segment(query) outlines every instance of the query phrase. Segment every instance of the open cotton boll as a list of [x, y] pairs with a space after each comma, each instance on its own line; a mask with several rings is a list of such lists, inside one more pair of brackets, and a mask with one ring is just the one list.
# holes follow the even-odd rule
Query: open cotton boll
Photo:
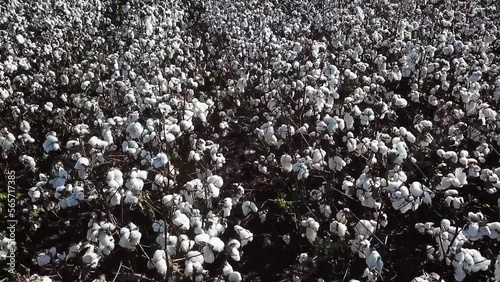
[[291, 156], [285, 153], [285, 154], [281, 156], [280, 161], [281, 166], [283, 171], [290, 172], [292, 171], [292, 163], [291, 165], [292, 158]]
[[242, 205], [242, 211], [244, 215], [245, 216], [246, 216], [251, 212], [257, 213], [258, 209], [254, 202], [249, 201], [245, 201]]
[[131, 138], [132, 138], [136, 139], [141, 137], [144, 131], [142, 124], [136, 121], [131, 123], [127, 126], [127, 131]]
[[228, 248], [229, 256], [235, 261], [240, 261], [240, 259], [241, 259], [239, 250], [238, 250], [241, 246], [240, 242], [236, 239], [233, 239], [228, 242]]
[[190, 221], [188, 217], [183, 213], [179, 210], [176, 210], [174, 214], [175, 217], [173, 221], [174, 225], [185, 231], [189, 230], [190, 226]]
[[381, 273], [383, 266], [383, 262], [380, 255], [377, 251], [374, 250], [367, 256], [366, 261], [368, 268], [373, 268], [377, 269], [378, 272]]
[[142, 235], [138, 230], [137, 226], [134, 225], [136, 224], [130, 223], [129, 228], [125, 227], [121, 228], [120, 231], [121, 237], [119, 243], [120, 246], [131, 250], [135, 250], [137, 245], [138, 245], [142, 236]]
[[238, 234], [240, 236], [241, 246], [243, 247], [253, 240], [253, 233], [246, 229], [238, 225], [237, 224], [234, 228], [234, 229]]
[[151, 266], [157, 269], [158, 274], [164, 277], [166, 277], [167, 271], [167, 265], [166, 258], [167, 258], [166, 254], [164, 250], [156, 250], [153, 256], [149, 262], [148, 261], [148, 266]]
[[82, 157], [80, 158], [79, 158], [74, 166], [74, 169], [80, 170], [84, 170], [85, 169], [89, 166], [90, 162], [88, 158]]
[[33, 170], [36, 170], [36, 163], [33, 157], [26, 155], [21, 155], [18, 160], [26, 166]]
[[44, 252], [39, 254], [38, 255], [36, 259], [39, 266], [44, 266], [48, 264], [50, 264], [52, 259], [50, 255]]
[[300, 224], [301, 224], [302, 227], [306, 227], [306, 236], [310, 243], [313, 243], [315, 240], [317, 235], [317, 231], [318, 231], [320, 226], [318, 222], [316, 222], [313, 218], [309, 218], [306, 220], [302, 220]]
[[500, 255], [498, 255], [495, 262], [494, 271], [494, 275], [495, 281], [500, 281]]
[[205, 233], [201, 234], [196, 235], [194, 240], [196, 244], [203, 246], [205, 246], [208, 242], [210, 238], [209, 234]]
[[223, 202], [223, 217], [227, 217], [230, 216], [232, 208], [233, 203], [232, 199], [228, 197], [229, 198], [225, 198]]
[[51, 151], [56, 151], [60, 149], [60, 146], [57, 138], [55, 132], [52, 132], [46, 135], [46, 140], [43, 144], [43, 147], [46, 153], [50, 152]]
[[376, 229], [377, 224], [376, 222], [363, 219], [362, 219], [356, 224], [355, 229], [357, 234], [369, 237], [370, 236], [375, 232], [375, 227]]
[[186, 253], [190, 251], [194, 246], [195, 242], [194, 241], [189, 239], [187, 235], [183, 234], [179, 236], [180, 240], [180, 251], [184, 253]]
[[233, 273], [233, 267], [226, 261], [224, 264], [224, 266], [222, 270], [223, 276], [227, 276], [232, 273]]
[[155, 168], [158, 168], [163, 167], [168, 164], [169, 158], [168, 160], [168, 156], [164, 153], [160, 152], [162, 153], [158, 153], [152, 160], [152, 163]]
[[82, 248], [87, 250], [83, 256], [82, 257], [82, 262], [88, 266], [89, 266], [92, 268], [96, 268], [101, 257], [96, 253], [94, 251], [94, 246], [90, 244], [88, 244]]
[[217, 175], [213, 175], [209, 177], [208, 176], [207, 182], [211, 184], [214, 184], [217, 188], [221, 188], [223, 184], [223, 178]]
[[340, 171], [345, 167], [347, 163], [340, 157], [339, 156], [335, 156], [329, 159], [329, 168], [336, 171]]
[[222, 252], [224, 249], [224, 242], [220, 239], [217, 237], [211, 237], [208, 242], [208, 244], [212, 249], [213, 251], [218, 252]]
[[104, 255], [109, 255], [114, 248], [115, 246], [115, 242], [113, 236], [110, 235], [103, 232], [102, 238], [100, 238], [99, 243], [99, 248]]
[[186, 262], [196, 263], [203, 264], [204, 262], [204, 258], [202, 254], [198, 251], [189, 251], [186, 255]]
[[228, 281], [233, 282], [240, 282], [242, 281], [242, 277], [240, 273], [238, 272], [233, 272], [228, 275]]
[[215, 261], [215, 254], [214, 254], [212, 249], [208, 245], [204, 247], [203, 248], [202, 250], [205, 263], [211, 264], [212, 263]]
[[347, 232], [347, 227], [346, 225], [342, 223], [337, 221], [333, 221], [330, 225], [330, 232], [331, 232], [338, 235], [340, 238], [344, 238]]
[[130, 178], [128, 182], [126, 183], [126, 187], [131, 190], [134, 191], [142, 191], [142, 189], [144, 185], [144, 183], [142, 179], [135, 177], [134, 178]]
[[109, 171], [107, 175], [107, 183], [110, 188], [116, 189], [122, 186], [123, 184], [123, 174], [120, 170], [116, 169], [113, 169]]

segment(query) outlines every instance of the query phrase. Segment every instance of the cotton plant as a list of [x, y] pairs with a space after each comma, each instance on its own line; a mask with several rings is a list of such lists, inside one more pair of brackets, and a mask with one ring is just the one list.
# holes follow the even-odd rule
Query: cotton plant
[[230, 239], [227, 245], [228, 247], [228, 256], [233, 260], [237, 262], [240, 261], [241, 257], [241, 254], [239, 250], [241, 247], [241, 242], [236, 239]]
[[137, 204], [139, 201], [139, 196], [138, 196], [142, 190], [144, 186], [144, 182], [147, 178], [147, 171], [141, 170], [135, 168], [134, 167], [130, 173], [128, 181], [125, 184], [125, 186], [128, 190], [125, 191], [124, 198], [124, 202], [130, 204]]
[[[482, 219], [482, 214], [469, 213], [468, 216], [472, 222], [467, 228], [463, 228], [452, 226], [450, 221], [444, 218], [441, 222], [440, 227], [432, 227], [429, 225], [426, 232], [435, 236], [437, 245], [440, 249], [438, 258], [441, 260], [445, 260], [448, 265], [452, 265], [455, 269], [454, 276], [456, 281], [463, 281], [469, 273], [488, 270], [492, 260], [485, 259], [478, 250], [474, 249], [464, 248], [464, 244], [467, 243], [469, 239], [477, 240], [479, 238], [474, 238], [479, 230], [479, 226], [474, 224], [475, 221]], [[424, 230], [419, 226], [421, 232]], [[486, 232], [486, 228], [483, 228], [484, 232]], [[445, 256], [446, 254], [450, 256]]]
[[258, 136], [269, 145], [272, 146], [279, 146], [280, 142], [275, 134], [274, 126], [272, 122], [270, 121], [261, 126], [257, 131]]
[[367, 255], [371, 252], [370, 245], [371, 247], [370, 239], [374, 234], [378, 225], [376, 221], [372, 220], [360, 219], [356, 225], [354, 229], [355, 231], [354, 238], [349, 240], [349, 244], [351, 245], [351, 250], [353, 253], [357, 253], [360, 258], [367, 258]]
[[128, 181], [125, 184], [126, 188], [127, 188], [132, 191], [136, 192], [137, 191], [142, 191], [142, 190], [144, 186], [144, 182], [147, 178], [147, 171], [141, 170], [134, 168], [130, 172]]
[[361, 114], [360, 119], [362, 125], [369, 125], [370, 123], [371, 122], [375, 120], [376, 118], [374, 111], [370, 108], [366, 108]]
[[144, 131], [144, 127], [143, 126], [138, 120], [138, 115], [135, 115], [133, 114], [129, 116], [127, 128], [127, 132], [132, 139], [137, 139], [141, 138]]
[[133, 156], [137, 156], [140, 152], [140, 146], [137, 142], [132, 140], [127, 140], [129, 141], [123, 141], [122, 144], [122, 151], [132, 155]]
[[483, 257], [479, 251], [474, 249], [460, 248], [455, 254], [452, 262], [451, 263], [455, 268], [454, 277], [456, 281], [463, 281], [466, 277], [467, 273], [472, 273], [480, 271], [486, 271], [489, 267], [492, 261]]
[[324, 169], [322, 168], [328, 163], [324, 160], [326, 156], [326, 152], [322, 149], [314, 149], [312, 152], [312, 158], [309, 163], [309, 166], [313, 169], [320, 170]]
[[[161, 132], [160, 133], [160, 138], [161, 140], [165, 140], [165, 142], [170, 143], [174, 141], [179, 137], [182, 135], [182, 128], [178, 125], [176, 120], [172, 120], [166, 119], [165, 121], [164, 119], [164, 124]], [[149, 136], [148, 138], [151, 138], [150, 134], [149, 134], [144, 137]]]
[[182, 233], [179, 237], [179, 247], [181, 252], [186, 253], [193, 249], [194, 245], [195, 245], [195, 241], [190, 239], [189, 238], [187, 235], [183, 234]]
[[344, 238], [348, 233], [348, 229], [346, 224], [340, 221], [336, 220], [335, 220], [331, 222], [329, 228], [330, 232], [337, 235], [341, 238]]
[[401, 212], [401, 213], [405, 213], [410, 210], [416, 210], [420, 205], [423, 202], [431, 206], [434, 194], [429, 188], [416, 181], [410, 184], [409, 187], [401, 181], [389, 181], [386, 189], [389, 193], [389, 197], [391, 200], [393, 208]]

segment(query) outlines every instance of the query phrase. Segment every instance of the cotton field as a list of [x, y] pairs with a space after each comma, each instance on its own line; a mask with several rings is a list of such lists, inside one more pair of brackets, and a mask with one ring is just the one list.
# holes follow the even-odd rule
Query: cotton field
[[208, 281], [251, 282], [399, 281], [403, 282], [500, 281], [500, 103], [500, 4], [493, 0], [474, 1], [434, 0], [308, 0], [304, 1], [176, 0], [51, 0], [29, 1], [11, 0], [0, 3], [0, 168], [5, 177], [0, 194], [0, 206], [6, 227], [0, 231], [0, 260], [6, 265], [0, 281]]

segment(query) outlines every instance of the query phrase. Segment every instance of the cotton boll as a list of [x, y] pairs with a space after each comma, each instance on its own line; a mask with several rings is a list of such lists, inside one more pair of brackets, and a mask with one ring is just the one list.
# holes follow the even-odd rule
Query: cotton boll
[[344, 238], [347, 232], [347, 227], [346, 225], [342, 223], [337, 221], [333, 221], [330, 225], [330, 232], [331, 232], [338, 235], [340, 238]]
[[258, 209], [254, 202], [249, 201], [245, 201], [242, 205], [242, 211], [245, 217], [246, 216], [251, 212], [255, 212], [254, 213], [258, 211]]
[[202, 234], [196, 235], [194, 240], [196, 244], [203, 246], [207, 244], [210, 239], [210, 236], [208, 234], [204, 233]]
[[240, 273], [238, 272], [233, 272], [228, 275], [228, 281], [233, 282], [240, 282], [242, 281], [242, 277]]
[[224, 242], [220, 239], [217, 237], [213, 237], [209, 239], [208, 244], [212, 249], [213, 251], [218, 252], [222, 252], [224, 248]]
[[227, 262], [226, 261], [222, 270], [223, 276], [227, 276], [232, 273], [233, 273], [233, 267]]
[[417, 197], [421, 196], [423, 193], [422, 185], [418, 182], [414, 181], [410, 186], [410, 190], [411, 194]]
[[164, 153], [158, 153], [151, 161], [153, 166], [156, 168], [165, 167], [163, 166], [167, 165], [169, 160], [167, 155]]
[[253, 232], [252, 234], [249, 230], [245, 229], [238, 225], [237, 224], [234, 228], [237, 233], [238, 233], [240, 237], [241, 245], [243, 247], [253, 240]]
[[230, 246], [228, 250], [229, 254], [229, 255], [233, 260], [238, 262], [241, 259], [239, 250], [240, 244], [236, 239], [234, 239], [230, 241], [228, 245]]
[[223, 216], [226, 217], [230, 216], [232, 208], [233, 202], [231, 198], [225, 198], [223, 204]]
[[186, 231], [189, 230], [190, 226], [190, 221], [188, 217], [179, 210], [176, 210], [174, 214], [175, 216], [173, 223], [182, 230]]
[[46, 140], [43, 144], [43, 147], [46, 153], [50, 152], [51, 151], [55, 151], [59, 150], [60, 146], [59, 145], [58, 139], [55, 134], [56, 133], [52, 132], [48, 134], [47, 133]]
[[369, 268], [373, 268], [377, 269], [378, 272], [381, 273], [383, 267], [383, 263], [380, 255], [377, 251], [373, 251], [367, 256], [366, 261], [366, 263], [368, 267]]
[[215, 260], [215, 256], [212, 250], [209, 246], [204, 246], [202, 250], [204, 259], [205, 262], [210, 264], [214, 262]]
[[88, 158], [83, 157], [78, 159], [74, 167], [74, 169], [81, 170], [85, 169], [89, 166], [90, 162]]
[[283, 171], [290, 172], [292, 171], [292, 163], [291, 165], [292, 157], [290, 155], [286, 154], [285, 154], [281, 156], [280, 161], [281, 166]]
[[189, 240], [188, 236], [183, 234], [179, 236], [180, 240], [180, 248], [181, 252], [186, 253], [190, 251], [193, 247], [195, 243], [193, 240]]
[[166, 258], [167, 258], [166, 254], [164, 250], [156, 250], [152, 258], [151, 259], [149, 264], [156, 268], [159, 275], [166, 277], [167, 271], [167, 265]]
[[44, 266], [50, 263], [52, 259], [51, 260], [51, 256], [45, 253], [42, 253], [38, 255], [37, 260], [37, 264], [40, 266]]
[[96, 268], [100, 259], [100, 256], [94, 252], [94, 247], [93, 245], [87, 244], [84, 248], [84, 249], [88, 249], [82, 257], [82, 262], [87, 265], [93, 268]]

